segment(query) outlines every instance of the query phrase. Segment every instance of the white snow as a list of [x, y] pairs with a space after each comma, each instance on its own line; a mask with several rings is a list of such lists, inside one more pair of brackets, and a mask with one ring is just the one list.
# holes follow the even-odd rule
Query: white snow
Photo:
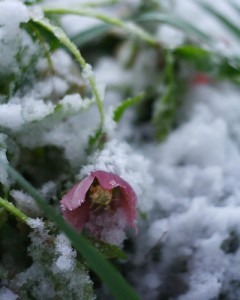
[[51, 103], [46, 103], [45, 104], [43, 100], [38, 100], [36, 106], [36, 100], [31, 98], [29, 98], [23, 103], [22, 108], [22, 112], [23, 118], [25, 122], [29, 122], [38, 120], [42, 120], [45, 117], [50, 114], [54, 111], [54, 105]]
[[16, 300], [18, 299], [18, 295], [17, 295], [9, 289], [5, 287], [4, 287], [0, 289], [0, 299], [3, 300]]
[[1, 57], [0, 66], [1, 72], [9, 71], [9, 68], [16, 70], [15, 59], [16, 49], [19, 45], [18, 44], [19, 40], [18, 39], [20, 32], [20, 28], [19, 30], [20, 23], [26, 23], [29, 19], [28, 12], [26, 6], [19, 1], [1, 1], [0, 4], [0, 49]]
[[30, 196], [21, 191], [17, 190], [12, 190], [11, 192], [11, 196], [13, 197], [16, 202], [16, 205], [18, 209], [19, 209], [27, 215], [32, 217], [42, 215], [42, 213], [38, 205], [37, 205], [35, 200]]
[[75, 260], [76, 256], [76, 251], [72, 249], [70, 242], [66, 236], [62, 234], [59, 234], [56, 239], [55, 244], [56, 253], [60, 255], [57, 259], [53, 267], [54, 272], [69, 272], [73, 270], [75, 266], [76, 262]]

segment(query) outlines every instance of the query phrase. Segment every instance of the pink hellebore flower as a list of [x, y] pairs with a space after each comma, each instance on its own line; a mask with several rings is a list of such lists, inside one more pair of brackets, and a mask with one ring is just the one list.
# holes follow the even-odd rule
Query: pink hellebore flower
[[117, 175], [104, 171], [98, 170], [91, 173], [79, 183], [75, 184], [63, 198], [61, 202], [64, 218], [78, 230], [81, 231], [84, 227], [90, 231], [90, 233], [100, 239], [114, 243], [113, 236], [116, 232], [116, 227], [119, 235], [119, 228], [121, 232], [121, 238], [123, 241], [125, 233], [123, 234], [124, 230], [127, 225], [134, 228], [136, 233], [136, 208], [137, 196], [129, 184]]

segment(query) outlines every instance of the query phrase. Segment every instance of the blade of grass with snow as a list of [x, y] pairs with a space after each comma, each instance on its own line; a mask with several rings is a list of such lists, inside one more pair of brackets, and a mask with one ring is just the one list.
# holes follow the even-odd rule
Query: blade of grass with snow
[[166, 137], [169, 133], [172, 127], [175, 115], [176, 110], [178, 105], [178, 98], [176, 95], [176, 87], [174, 75], [174, 57], [172, 52], [168, 51], [166, 55], [166, 63], [165, 76], [166, 88], [165, 92], [158, 102], [153, 116], [153, 123], [155, 126], [155, 132], [156, 138], [158, 142], [162, 142]]
[[4, 208], [6, 210], [11, 214], [15, 216], [20, 220], [25, 223], [27, 222], [27, 216], [23, 213], [16, 207], [10, 202], [0, 197], [0, 206]]
[[113, 120], [118, 123], [121, 119], [123, 115], [127, 108], [133, 105], [142, 99], [144, 95], [144, 93], [142, 93], [132, 98], [130, 98], [126, 100], [117, 107], [114, 112], [113, 116]]
[[212, 6], [205, 3], [200, 3], [202, 4], [199, 4], [202, 8], [212, 15], [217, 19], [233, 34], [239, 39], [240, 39], [240, 28], [232, 22], [221, 13], [219, 12], [214, 8]]
[[202, 41], [206, 42], [206, 43], [210, 42], [210, 37], [206, 34], [189, 23], [187, 21], [180, 19], [176, 16], [170, 15], [171, 14], [153, 12], [149, 12], [135, 17], [134, 20], [137, 22], [158, 22], [165, 23], [171, 25], [176, 28], [182, 30], [186, 33], [190, 35], [194, 36]]
[[44, 8], [43, 11], [47, 14], [56, 14], [63, 15], [70, 14], [79, 15], [85, 17], [92, 17], [96, 19], [100, 20], [107, 24], [121, 28], [130, 34], [137, 37], [142, 40], [154, 46], [158, 46], [159, 44], [157, 40], [149, 33], [134, 23], [132, 22], [126, 21], [122, 21], [121, 19], [110, 17], [108, 16], [93, 10], [78, 9], [54, 8]]
[[[48, 19], [34, 19], [34, 17], [33, 16], [32, 21], [32, 22], [42, 27], [50, 32], [66, 47], [75, 58], [85, 72], [88, 73], [88, 68], [89, 66], [84, 59], [76, 46], [68, 37], [63, 30], [59, 27], [51, 24]], [[104, 123], [104, 111], [101, 97], [96, 85], [95, 79], [93, 74], [88, 74], [87, 76], [94, 95], [96, 100], [100, 116], [100, 127], [103, 127]]]
[[71, 35], [71, 40], [79, 47], [81, 47], [90, 42], [96, 39], [100, 38], [108, 33], [108, 32], [111, 27], [111, 25], [105, 24], [102, 24], [98, 25], [86, 30], [72, 36]]

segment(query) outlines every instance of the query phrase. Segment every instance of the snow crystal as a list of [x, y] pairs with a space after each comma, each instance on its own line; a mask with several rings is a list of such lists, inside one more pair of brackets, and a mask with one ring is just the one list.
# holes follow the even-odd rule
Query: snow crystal
[[72, 249], [71, 244], [68, 238], [63, 234], [59, 234], [56, 238], [56, 240], [55, 244], [57, 253], [58, 253], [65, 256], [70, 256], [75, 257], [77, 252]]
[[47, 182], [42, 186], [40, 191], [43, 197], [46, 199], [52, 196], [56, 195], [56, 183], [52, 181], [48, 181], [50, 182]]
[[56, 238], [55, 245], [55, 250], [58, 255], [60, 254], [53, 266], [54, 273], [55, 272], [63, 272], [72, 271], [74, 268], [76, 263], [75, 261], [76, 255], [76, 251], [72, 249], [69, 239], [63, 234], [59, 234]]
[[[174, 164], [183, 164], [187, 162], [190, 164], [197, 164], [202, 166], [207, 165], [214, 164], [216, 165], [224, 163], [231, 150], [231, 141], [228, 141], [228, 134], [226, 124], [223, 120], [217, 119], [213, 122], [206, 123], [194, 121], [181, 127], [172, 134], [163, 146], [161, 150], [161, 158], [163, 162]], [[209, 154], [206, 156], [206, 151]], [[178, 147], [175, 147], [177, 143]]]
[[10, 194], [14, 199], [16, 202], [16, 204], [17, 208], [18, 208], [27, 215], [32, 217], [41, 215], [42, 213], [39, 207], [36, 203], [36, 201], [30, 196], [21, 191], [16, 190], [12, 190]]
[[15, 130], [19, 129], [19, 128], [24, 122], [21, 113], [21, 105], [19, 104], [10, 103], [6, 104], [1, 104], [0, 107], [0, 126], [4, 127], [5, 128], [9, 128]]
[[16, 52], [16, 48], [18, 45], [18, 36], [20, 31], [19, 27], [20, 23], [27, 22], [29, 19], [27, 8], [21, 2], [17, 1], [2, 1], [0, 4], [0, 41], [5, 41], [0, 43], [0, 47], [1, 59], [0, 66], [1, 72], [8, 71], [10, 67], [13, 71], [16, 67], [14, 63], [16, 59], [15, 56]]
[[23, 118], [25, 122], [30, 122], [32, 121], [41, 120], [45, 117], [50, 114], [54, 111], [54, 107], [52, 103], [50, 102], [46, 103], [42, 100], [35, 101], [37, 100], [29, 98], [24, 101], [24, 102], [22, 106], [22, 112]]
[[157, 33], [157, 37], [159, 40], [161, 42], [167, 47], [171, 49], [173, 49], [182, 44], [184, 40], [184, 34], [178, 29], [171, 27], [168, 25], [161, 25], [158, 29]]
[[162, 240], [163, 240], [165, 235], [166, 235], [168, 226], [167, 221], [166, 219], [160, 219], [162, 220], [157, 220], [153, 222], [150, 226], [149, 230], [148, 230], [147, 234], [149, 238], [149, 242], [151, 248], [152, 247], [154, 246]]
[[56, 264], [57, 268], [63, 272], [68, 271], [69, 271], [74, 267], [73, 263], [71, 259], [65, 256], [61, 256], [57, 259]]
[[87, 63], [84, 69], [83, 70], [82, 75], [85, 80], [89, 80], [93, 75], [94, 74], [92, 68], [92, 66], [91, 65]]
[[44, 230], [44, 223], [42, 219], [38, 218], [34, 219], [32, 218], [28, 218], [27, 222], [29, 226], [33, 229], [35, 229], [41, 232]]
[[24, 123], [26, 123], [34, 121], [41, 120], [45, 117], [50, 114], [54, 111], [54, 106], [51, 102], [46, 103], [42, 100], [38, 100], [27, 96], [21, 99], [17, 98], [12, 98], [10, 103], [0, 105], [0, 126], [11, 129], [11, 130], [18, 131]]
[[38, 99], [39, 98], [45, 99], [49, 98], [51, 99], [53, 94], [54, 95], [56, 94], [60, 97], [64, 95], [67, 91], [69, 87], [69, 85], [66, 81], [66, 79], [62, 79], [61, 77], [57, 76], [53, 76], [51, 77], [46, 79], [42, 81], [36, 83], [34, 87], [34, 92]]
[[82, 108], [86, 109], [90, 104], [92, 102], [86, 99], [84, 101], [79, 94], [73, 94], [71, 95], [67, 95], [59, 102], [63, 107], [66, 111], [72, 112], [76, 112], [80, 110]]
[[29, 8], [29, 12], [31, 16], [31, 18], [35, 19], [36, 20], [40, 20], [44, 18], [44, 14], [40, 6], [36, 5], [31, 6]]
[[4, 287], [0, 289], [0, 299], [3, 300], [14, 300], [18, 299], [18, 295], [17, 295], [10, 290], [10, 289]]
[[105, 114], [104, 127], [104, 131], [107, 135], [109, 139], [111, 139], [115, 137], [116, 132], [117, 124], [113, 119], [114, 110], [113, 107], [109, 107]]
[[[108, 85], [109, 86], [119, 86], [123, 85], [128, 84], [131, 79], [131, 73], [123, 68], [118, 61], [115, 60], [109, 57], [103, 57], [97, 64], [95, 68], [95, 75], [96, 79], [98, 82], [102, 82]], [[107, 70], [111, 70], [111, 72], [107, 72]]]
[[97, 215], [91, 215], [88, 223], [85, 224], [85, 228], [89, 231], [92, 236], [94, 236], [99, 239], [108, 243], [120, 246], [121, 246], [125, 238], [126, 240], [126, 233], [125, 233], [127, 225], [127, 222], [124, 211], [120, 208], [113, 213], [108, 211], [109, 212], [104, 212], [96, 216]]

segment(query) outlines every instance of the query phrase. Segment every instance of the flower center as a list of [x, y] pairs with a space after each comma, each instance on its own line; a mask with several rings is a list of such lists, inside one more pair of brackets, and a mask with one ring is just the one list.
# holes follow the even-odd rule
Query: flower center
[[92, 185], [89, 190], [89, 197], [91, 200], [92, 201], [91, 206], [91, 208], [94, 204], [96, 207], [94, 211], [96, 211], [100, 209], [100, 208], [104, 208], [105, 210], [110, 209], [110, 204], [112, 200], [113, 196], [113, 191], [111, 190], [105, 190], [99, 185], [94, 186]]

